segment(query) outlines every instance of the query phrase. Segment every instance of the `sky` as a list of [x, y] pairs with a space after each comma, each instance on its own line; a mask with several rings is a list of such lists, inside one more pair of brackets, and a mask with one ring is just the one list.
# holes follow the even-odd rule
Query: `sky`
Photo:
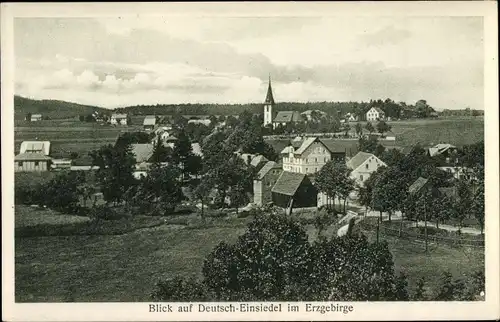
[[274, 95], [276, 102], [363, 101], [388, 98], [413, 104], [421, 98], [437, 109], [483, 109], [484, 74], [483, 21], [481, 17], [364, 17], [347, 16], [328, 17], [126, 17], [109, 18], [14, 18], [15, 94], [36, 99], [55, 99], [112, 108], [134, 105], [189, 103], [258, 103], [264, 101], [269, 75], [272, 80]]

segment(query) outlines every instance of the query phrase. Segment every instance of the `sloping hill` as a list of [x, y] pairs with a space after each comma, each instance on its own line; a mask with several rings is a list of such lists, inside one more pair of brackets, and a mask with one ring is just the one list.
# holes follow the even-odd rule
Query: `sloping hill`
[[14, 116], [16, 120], [20, 120], [24, 119], [27, 113], [36, 114], [42, 114], [44, 118], [46, 116], [50, 119], [64, 119], [77, 117], [80, 115], [84, 115], [89, 114], [95, 111], [101, 112], [110, 112], [109, 110], [95, 106], [83, 105], [69, 102], [54, 100], [35, 100], [26, 98], [19, 96], [14, 96]]

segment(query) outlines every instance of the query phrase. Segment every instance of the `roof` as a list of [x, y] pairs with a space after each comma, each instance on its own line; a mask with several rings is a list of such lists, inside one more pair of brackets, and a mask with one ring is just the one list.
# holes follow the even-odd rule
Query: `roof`
[[154, 146], [153, 144], [131, 144], [132, 152], [135, 156], [135, 157], [137, 163], [148, 162], [150, 158], [151, 158], [153, 154]]
[[294, 150], [292, 146], [287, 146], [279, 153], [281, 154], [285, 154], [292, 153]]
[[441, 187], [437, 189], [442, 194], [448, 197], [453, 199], [457, 197], [457, 189], [454, 187]]
[[265, 104], [269, 104], [274, 105], [275, 103], [272, 91], [271, 80], [269, 76], [269, 81], [268, 88], [265, 100]]
[[300, 186], [306, 176], [307, 175], [293, 172], [283, 171], [273, 187], [272, 192], [286, 195], [291, 196], [295, 195], [296, 192]]
[[114, 118], [127, 118], [127, 114], [114, 113], [111, 117]]
[[359, 151], [358, 140], [354, 140], [332, 139], [320, 139], [320, 140], [328, 149], [331, 153], [344, 153], [349, 156], [353, 156], [354, 155]]
[[14, 159], [16, 161], [48, 161], [52, 159], [42, 153], [22, 153], [17, 155], [16, 155]]
[[188, 123], [198, 124], [202, 124], [208, 126], [211, 124], [211, 120], [207, 119], [191, 119], [187, 121], [189, 122]]
[[166, 139], [167, 143], [169, 141], [174, 141], [178, 140], [177, 137], [176, 137], [172, 135], [173, 136], [168, 136]]
[[282, 123], [295, 122], [303, 120], [302, 116], [301, 115], [298, 111], [279, 111], [275, 118], [274, 118], [273, 122]]
[[198, 143], [192, 143], [191, 146], [193, 154], [197, 156], [203, 156], [203, 155], [200, 144]]
[[33, 114], [32, 113], [31, 118], [41, 118], [42, 116], [42, 114]]
[[261, 181], [264, 177], [270, 170], [275, 169], [280, 169], [281, 171], [281, 165], [273, 161], [269, 161], [264, 164], [264, 166], [258, 171], [257, 175], [257, 179]]
[[36, 152], [40, 152], [46, 155], [50, 155], [50, 141], [24, 141], [21, 143], [20, 150], [20, 154], [31, 152], [31, 153]]
[[257, 167], [261, 162], [265, 162], [269, 161], [265, 156], [261, 155], [257, 155], [251, 160], [250, 164], [255, 167]]
[[152, 115], [149, 115], [144, 118], [143, 125], [155, 125], [156, 123], [156, 116]]
[[375, 155], [361, 151], [360, 151], [352, 158], [347, 162], [347, 166], [353, 170], [357, 169], [360, 166], [367, 160], [371, 157], [375, 157]]
[[456, 148], [456, 147], [450, 144], [438, 144], [428, 149], [429, 153], [430, 156], [434, 156], [440, 154], [441, 154], [450, 149], [452, 149]]
[[421, 177], [417, 178], [414, 183], [408, 188], [408, 192], [411, 194], [417, 193], [418, 192], [426, 185], [429, 180]]
[[374, 109], [379, 113], [384, 113], [385, 115], [385, 112], [381, 109], [378, 107], [373, 107], [369, 110]]

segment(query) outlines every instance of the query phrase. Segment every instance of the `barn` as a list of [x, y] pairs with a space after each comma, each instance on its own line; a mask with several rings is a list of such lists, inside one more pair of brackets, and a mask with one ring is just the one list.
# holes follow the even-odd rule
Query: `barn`
[[281, 174], [272, 189], [272, 201], [277, 207], [288, 208], [292, 199], [293, 199], [293, 208], [300, 208], [317, 207], [317, 195], [318, 191], [312, 183], [308, 176], [304, 174], [284, 171]]

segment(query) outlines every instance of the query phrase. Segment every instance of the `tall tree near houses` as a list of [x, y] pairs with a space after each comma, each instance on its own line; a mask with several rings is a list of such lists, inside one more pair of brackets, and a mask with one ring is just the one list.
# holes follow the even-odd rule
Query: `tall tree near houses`
[[177, 139], [178, 139], [174, 146], [172, 153], [172, 160], [175, 164], [179, 166], [181, 170], [181, 176], [184, 181], [189, 173], [188, 166], [189, 158], [193, 157], [191, 142], [189, 138], [186, 134], [184, 130], [180, 130], [177, 135], [178, 135]]
[[245, 190], [245, 189], [242, 184], [237, 183], [236, 185], [232, 186], [229, 192], [230, 202], [231, 200], [231, 206], [236, 208], [236, 214], [238, 214], [239, 207], [243, 206], [248, 200]]
[[434, 199], [432, 205], [430, 208], [431, 217], [435, 220], [436, 224], [436, 228], [439, 228], [439, 223], [442, 223], [450, 218], [454, 217], [455, 206], [452, 200], [447, 196], [442, 194], [438, 194]]
[[201, 211], [200, 215], [203, 222], [205, 222], [205, 209], [211, 190], [212, 192], [213, 184], [209, 178], [205, 178], [199, 181], [199, 183], [194, 190], [193, 193], [196, 199], [200, 201], [201, 205]]
[[470, 184], [464, 179], [459, 179], [456, 185], [457, 193], [457, 197], [456, 207], [457, 211], [455, 212], [456, 218], [459, 222], [459, 227], [463, 227], [463, 220], [471, 213], [473, 202], [473, 197]]
[[358, 137], [362, 137], [361, 136], [363, 132], [363, 129], [361, 123], [356, 123], [355, 127], [355, 131]]
[[476, 219], [480, 224], [481, 234], [483, 234], [484, 230], [485, 215], [485, 211], [484, 206], [485, 206], [484, 191], [484, 183], [479, 185], [474, 196], [471, 207], [471, 210], [473, 214]]
[[162, 141], [160, 137], [158, 137], [158, 138], [153, 149], [152, 157], [151, 158], [151, 162], [156, 163], [169, 162], [170, 160], [171, 152], [172, 154], [171, 148], [165, 146]]
[[[319, 190], [325, 194], [329, 198], [334, 201], [336, 197], [342, 196], [346, 198], [354, 188], [354, 184], [350, 177], [351, 170], [346, 166], [345, 162], [334, 160], [330, 160], [319, 171], [316, 178], [316, 183]], [[333, 210], [335, 211], [335, 205], [333, 205]]]
[[135, 167], [135, 158], [131, 150], [131, 146], [128, 144], [124, 146], [116, 147], [108, 145], [102, 147], [89, 153], [92, 159], [92, 165], [100, 167], [96, 174], [99, 185], [104, 198], [108, 203], [112, 202], [116, 204], [122, 201], [125, 192], [134, 184], [136, 180], [133, 175], [133, 171]]
[[386, 123], [386, 122], [382, 120], [378, 122], [376, 127], [378, 132], [383, 135], [385, 133], [390, 131], [391, 130], [391, 126]]
[[392, 218], [392, 215], [395, 211], [403, 209], [403, 205], [402, 201], [406, 198], [406, 183], [403, 178], [403, 175], [397, 167], [390, 167], [381, 172], [377, 177], [373, 191], [373, 196], [374, 208], [380, 211], [380, 219], [382, 216], [382, 212], [388, 212], [390, 222]]

